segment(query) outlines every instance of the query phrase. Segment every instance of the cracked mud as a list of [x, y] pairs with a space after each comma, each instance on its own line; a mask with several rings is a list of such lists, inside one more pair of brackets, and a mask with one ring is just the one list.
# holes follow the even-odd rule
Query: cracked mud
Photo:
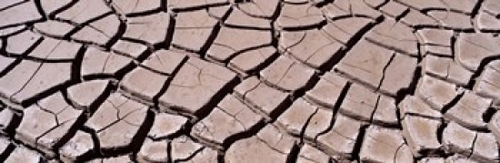
[[26, 163], [45, 162], [80, 162], [255, 163], [327, 163], [340, 162], [412, 163], [500, 162], [500, 6], [497, 0], [219, 0], [1, 0], [0, 5], [0, 162]]

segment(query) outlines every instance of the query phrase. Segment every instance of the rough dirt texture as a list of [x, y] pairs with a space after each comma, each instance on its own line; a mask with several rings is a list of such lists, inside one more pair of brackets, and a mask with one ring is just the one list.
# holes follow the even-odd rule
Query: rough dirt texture
[[277, 163], [318, 163], [351, 162], [406, 163], [499, 162], [500, 121], [500, 5], [496, 0], [203, 0], [0, 0], [0, 162], [102, 162]]

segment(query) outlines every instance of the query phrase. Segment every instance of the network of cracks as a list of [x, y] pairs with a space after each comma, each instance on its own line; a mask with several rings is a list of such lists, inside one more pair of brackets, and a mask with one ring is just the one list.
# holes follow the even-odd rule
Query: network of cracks
[[88, 162], [249, 163], [293, 163], [373, 162], [386, 163], [408, 163], [499, 162], [500, 122], [500, 5], [497, 0], [211, 0], [1, 0], [0, 9], [0, 162]]

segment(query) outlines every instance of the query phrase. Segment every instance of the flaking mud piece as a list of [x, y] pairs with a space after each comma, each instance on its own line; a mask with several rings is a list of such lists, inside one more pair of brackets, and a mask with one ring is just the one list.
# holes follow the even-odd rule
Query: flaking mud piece
[[480, 10], [475, 20], [475, 23], [477, 23], [477, 28], [482, 31], [496, 31], [500, 30], [500, 20], [495, 17], [497, 16], [493, 13], [485, 9], [481, 10]]
[[354, 37], [360, 33], [362, 29], [373, 23], [371, 19], [354, 17], [352, 18], [345, 18], [332, 21], [334, 22], [329, 22], [322, 28], [320, 30], [314, 29], [302, 31], [282, 31], [279, 43], [281, 49], [295, 58], [314, 68], [318, 68], [334, 60], [339, 60], [340, 50], [344, 49], [344, 45], [353, 41]]
[[353, 48], [335, 68], [337, 70], [351, 78], [389, 95], [392, 96], [396, 96], [399, 91], [408, 88], [413, 80], [413, 76], [417, 62], [416, 58], [413, 58], [384, 48], [367, 41], [361, 41], [353, 47]]
[[329, 21], [322, 29], [322, 31], [329, 36], [345, 45], [345, 44], [349, 44], [353, 41], [357, 41], [355, 37], [356, 36], [362, 33], [368, 27], [374, 23], [374, 20], [368, 19], [370, 18], [358, 17], [346, 17], [348, 18], [335, 19], [337, 20]]
[[105, 158], [99, 158], [88, 161], [90, 163], [134, 163], [135, 161], [131, 159], [129, 155], [123, 155], [121, 156]]
[[34, 30], [43, 34], [49, 35], [50, 36], [57, 37], [61, 38], [64, 37], [72, 31], [75, 27], [76, 26], [71, 25], [71, 24], [59, 21], [55, 21], [51, 20], [52, 21], [49, 21], [37, 23], [34, 26]]
[[498, 61], [492, 61], [487, 65], [485, 69], [482, 73], [474, 88], [474, 89], [477, 93], [477, 94], [485, 97], [492, 98], [495, 100], [495, 105], [498, 105], [498, 103], [500, 99], [500, 94], [498, 90], [500, 90], [500, 84], [497, 82], [500, 78], [500, 62]]
[[77, 131], [73, 137], [65, 144], [59, 149], [60, 157], [61, 160], [65, 162], [71, 162], [83, 159], [85, 156], [96, 152], [95, 142], [93, 142], [92, 134], [81, 131]]
[[438, 129], [441, 125], [441, 121], [417, 116], [408, 115], [402, 120], [401, 124], [403, 129], [402, 133], [413, 155], [417, 157], [425, 155], [431, 155], [436, 153], [442, 147], [438, 139]]
[[137, 155], [137, 161], [142, 163], [151, 162], [168, 162], [170, 153], [168, 152], [168, 148], [169, 142], [166, 141], [168, 140], [164, 140], [154, 141], [150, 139], [146, 139], [141, 149]]
[[[19, 64], [0, 79], [1, 87], [0, 92], [0, 96], [5, 99], [9, 99], [16, 104], [20, 104], [31, 98], [35, 97], [40, 94], [48, 90], [53, 89], [70, 81], [72, 63], [74, 63], [74, 57], [79, 49], [80, 45], [52, 39], [46, 39], [28, 55], [40, 59], [39, 61], [31, 60], [22, 60]], [[43, 60], [63, 60], [59, 62], [48, 62]], [[12, 81], [18, 81], [16, 82], [10, 82]]]
[[116, 53], [129, 57], [133, 59], [137, 59], [143, 55], [148, 48], [147, 46], [142, 44], [131, 41], [123, 40], [118, 40], [111, 48], [111, 50], [115, 53]]
[[207, 7], [212, 6], [218, 6], [226, 4], [230, 3], [229, 2], [228, 0], [170, 0], [172, 1], [167, 1], [167, 7], [171, 10], [177, 11], [178, 10], [191, 10], [199, 8]]
[[422, 46], [424, 50], [422, 55], [432, 54], [433, 55], [449, 57], [453, 57], [452, 50], [452, 40], [451, 40], [454, 34], [453, 31], [449, 30], [427, 29], [417, 30], [416, 34], [421, 44], [421, 48]]
[[283, 90], [290, 91], [295, 91], [300, 89], [306, 86], [314, 74], [315, 73], [314, 69], [308, 67], [299, 63], [288, 57], [284, 56], [281, 56], [276, 60], [269, 66], [265, 69], [261, 71], [260, 75], [264, 80], [272, 85], [277, 87]]
[[288, 96], [287, 94], [271, 87], [260, 81], [255, 77], [251, 77], [246, 79], [241, 83], [235, 87], [234, 92], [237, 97], [241, 99], [246, 103], [258, 110], [259, 114], [266, 118], [267, 122], [271, 120], [282, 112], [284, 108], [283, 107], [287, 100]]
[[107, 155], [106, 151], [113, 150], [127, 149], [131, 147], [134, 140], [146, 118], [148, 107], [145, 105], [126, 98], [118, 93], [113, 93], [106, 100], [88, 120], [85, 124], [85, 126], [93, 130], [96, 134], [101, 150]]
[[176, 69], [178, 69], [181, 65], [187, 58], [186, 53], [179, 52], [171, 50], [159, 50], [157, 51], [156, 51], [144, 61], [143, 61], [141, 65], [147, 69], [149, 69], [152, 71], [162, 74], [173, 76]]
[[160, 43], [164, 42], [167, 36], [167, 32], [171, 22], [171, 18], [169, 14], [165, 13], [157, 13], [149, 15], [138, 17], [132, 17], [127, 20], [127, 26], [123, 35], [124, 38], [129, 38], [146, 42], [152, 45], [160, 44]]
[[8, 146], [12, 146], [12, 145], [10, 141], [7, 137], [2, 137], [4, 136], [0, 137], [0, 155], [4, 155], [7, 151], [7, 149], [10, 147]]
[[444, 130], [443, 132], [443, 136], [441, 142], [443, 143], [443, 147], [448, 151], [461, 154], [469, 158], [472, 153], [473, 148], [477, 135], [477, 133], [462, 126], [457, 123], [453, 122], [450, 122]]
[[107, 52], [93, 47], [89, 47], [84, 54], [82, 61], [80, 70], [80, 74], [85, 77], [86, 76], [99, 75], [112, 76], [116, 76], [120, 70], [126, 67], [127, 65], [132, 64], [132, 59], [128, 57], [118, 54], [111, 52]]
[[14, 6], [19, 3], [24, 2], [21, 0], [8, 0], [7, 2], [6, 0], [4, 4], [3, 2], [1, 6], [0, 4], [0, 9], [9, 8], [7, 7]]
[[[69, 62], [75, 58], [79, 50], [82, 46], [83, 45], [67, 41], [50, 38], [44, 38], [44, 39], [28, 56], [40, 59], [43, 63], [44, 60], [60, 60], [64, 61]], [[64, 63], [66, 62], [61, 62]]]
[[303, 4], [308, 2], [308, 0], [285, 0], [282, 2], [286, 3], [295, 4]]
[[443, 2], [449, 9], [454, 11], [457, 12], [466, 14], [470, 15], [473, 11], [476, 6], [478, 1], [476, 0], [460, 0], [456, 1], [452, 0], [444, 0]]
[[226, 19], [230, 12], [231, 11], [233, 10], [233, 6], [232, 8], [231, 5], [223, 5], [221, 6], [216, 6], [210, 7], [206, 9], [206, 13], [207, 11], [211, 17], [215, 18], [221, 22], [222, 22]]
[[317, 140], [318, 148], [322, 150], [330, 156], [335, 155], [339, 156], [343, 160], [352, 158], [353, 156], [354, 148], [361, 130], [363, 123], [361, 122], [341, 114], [338, 114], [336, 117], [335, 122], [332, 129], [321, 135], [317, 137], [316, 142]]
[[41, 154], [38, 153], [32, 150], [25, 147], [18, 145], [12, 152], [4, 161], [7, 163], [15, 163], [19, 162], [28, 163], [39, 163], [48, 161], [44, 159]]
[[365, 1], [365, 3], [369, 6], [373, 8], [378, 8], [384, 5], [385, 3], [385, 1], [383, 0], [375, 0], [371, 1]]
[[390, 96], [395, 97], [402, 91], [406, 91], [410, 88], [416, 72], [417, 63], [417, 59], [403, 55], [399, 53], [396, 53], [391, 60], [390, 64], [385, 67], [384, 70], [383, 80], [381, 82], [378, 88], [380, 92], [387, 94]]
[[333, 117], [333, 112], [331, 109], [321, 108], [313, 105], [302, 99], [297, 99], [286, 111], [279, 116], [276, 122], [292, 135], [299, 136], [303, 133], [305, 138], [312, 141], [321, 133], [326, 130], [330, 125], [331, 118]]
[[474, 93], [470, 92], [466, 92], [460, 100], [444, 114], [444, 118], [450, 119], [468, 128], [477, 130], [486, 129], [486, 122], [483, 118], [488, 110], [492, 103], [491, 99], [484, 98], [479, 96]]
[[3, 72], [5, 72], [9, 67], [10, 66], [14, 65], [16, 60], [17, 60], [17, 59], [4, 56], [1, 56], [0, 54], [0, 73]]
[[72, 38], [79, 41], [91, 43], [96, 44], [100, 46], [104, 46], [108, 44], [111, 39], [118, 33], [118, 29], [120, 24], [120, 22], [117, 16], [112, 14], [109, 14], [109, 15], [103, 18], [96, 21], [91, 22], [89, 25], [85, 26], [80, 30], [70, 37]]
[[[29, 31], [25, 31], [15, 36], [9, 37], [6, 42], [8, 43], [11, 42], [15, 42], [22, 41], [23, 43], [16, 44], [14, 45], [10, 44], [5, 46], [1, 45], [0, 44], [0, 48], [5, 48], [6, 52], [10, 55], [22, 55], [31, 47], [42, 38], [40, 36]], [[4, 73], [8, 72], [6, 70], [11, 66], [15, 65], [17, 61], [21, 61], [20, 60], [13, 57], [10, 57], [6, 55], [0, 55], [0, 72]]]
[[14, 120], [18, 118], [13, 110], [7, 107], [2, 109], [1, 108], [0, 115], [0, 132], [4, 132], [12, 127], [15, 123], [14, 123], [15, 121]]
[[275, 14], [279, 5], [281, 5], [279, 0], [254, 0], [252, 1], [240, 3], [237, 4], [237, 8], [241, 10], [243, 12], [253, 17], [269, 19], [271, 19]]
[[286, 162], [288, 155], [297, 141], [292, 137], [279, 131], [279, 129], [272, 125], [267, 125], [256, 135], [251, 137], [240, 140], [231, 145], [225, 154], [224, 161], [230, 163], [250, 163], [256, 160], [260, 160], [263, 162]]
[[[25, 100], [41, 92], [54, 87], [70, 80], [69, 78], [70, 70], [70, 63], [50, 63], [44, 64], [25, 60], [13, 70], [1, 79], [0, 80], [2, 87], [1, 93], [4, 98], [12, 100], [15, 104], [21, 104]], [[25, 73], [16, 73], [20, 71], [27, 72]], [[58, 75], [54, 75], [55, 72]], [[18, 81], [16, 82], [10, 82], [12, 81]], [[47, 74], [50, 73], [51, 75]]]
[[176, 21], [175, 26], [175, 31], [173, 37], [172, 44], [177, 47], [191, 51], [196, 52], [201, 52], [202, 48], [204, 48], [209, 40], [212, 36], [218, 23], [218, 20], [210, 16], [208, 12], [204, 10], [197, 10], [194, 11], [178, 13], [175, 18]]
[[40, 1], [40, 5], [44, 12], [48, 15], [53, 15], [59, 10], [65, 6], [70, 4], [71, 0], [42, 0], [44, 1]]
[[413, 8], [421, 11], [423, 10], [440, 9], [445, 9], [447, 8], [446, 4], [442, 1], [438, 0], [430, 0], [426, 2], [417, 1], [409, 0], [398, 0], [399, 3], [409, 6]]
[[124, 14], [131, 14], [142, 13], [146, 12], [153, 11], [160, 8], [161, 4], [161, 1], [151, 1], [131, 0], [117, 1], [109, 0], [105, 0], [109, 3], [117, 10], [117, 12]]
[[471, 23], [470, 16], [468, 15], [452, 11], [447, 11], [433, 10], [428, 12], [428, 15], [438, 20], [439, 24], [443, 27], [448, 29], [459, 30], [473, 30], [473, 24]]
[[[219, 32], [213, 43], [208, 50], [207, 55], [209, 59], [221, 62], [226, 62], [237, 54], [250, 50], [255, 49], [261, 48], [268, 45], [271, 45], [272, 40], [272, 36], [270, 31], [262, 30], [256, 30], [246, 29], [227, 27], [222, 27]], [[238, 39], [234, 37], [236, 36], [242, 38], [246, 39]]]
[[164, 140], [154, 141], [147, 139], [137, 155], [137, 161], [141, 163], [154, 162], [178, 162], [201, 163], [213, 163], [217, 162], [217, 151], [207, 147], [205, 147], [186, 136], [181, 136], [170, 141]]
[[276, 23], [277, 27], [281, 29], [287, 30], [292, 29], [297, 29], [312, 28], [316, 26], [325, 21], [325, 19], [322, 14], [321, 10], [310, 4], [284, 4], [281, 9], [281, 15], [277, 18]]
[[404, 14], [408, 11], [408, 7], [401, 4], [393, 1], [390, 1], [386, 4], [380, 7], [381, 12], [386, 15], [390, 17], [395, 19], [398, 18]]
[[[121, 87], [128, 96], [137, 98], [139, 100], [143, 100], [150, 104], [153, 104], [153, 99], [155, 95], [159, 92], [168, 78], [168, 76], [162, 75], [141, 67], [138, 67], [125, 76], [121, 84]], [[152, 84], [147, 84], [150, 83]]]
[[348, 16], [357, 17], [364, 17], [372, 19], [379, 19], [382, 15], [381, 13], [374, 9], [369, 6], [365, 1], [361, 0], [338, 0], [328, 4], [323, 8], [323, 14], [328, 18], [332, 19], [336, 19], [340, 17], [350, 17]]
[[162, 110], [171, 109], [178, 112], [191, 115], [195, 114], [208, 104], [230, 84], [232, 83], [236, 76], [235, 73], [218, 65], [199, 59], [191, 57], [182, 66], [174, 77], [165, 93], [159, 97], [160, 109]]
[[476, 71], [479, 67], [481, 62], [486, 58], [497, 56], [500, 52], [500, 47], [497, 46], [500, 41], [499, 37], [493, 37], [492, 35], [483, 33], [472, 33], [468, 34], [460, 34], [457, 39], [455, 47], [456, 57], [457, 61], [463, 65], [466, 68], [472, 71]]
[[252, 73], [259, 70], [260, 66], [261, 67], [267, 62], [271, 60], [276, 56], [278, 55], [276, 48], [275, 48], [271, 46], [267, 46], [253, 50], [251, 50], [240, 53], [231, 60], [228, 65], [228, 68], [230, 68], [237, 72], [240, 76], [247, 76]]
[[308, 144], [304, 144], [304, 146], [302, 146], [299, 152], [299, 155], [297, 159], [297, 162], [304, 163], [327, 163], [331, 160], [329, 156], [325, 153], [315, 147], [312, 146]]
[[80, 24], [88, 22], [93, 20], [97, 17], [105, 15], [107, 13], [111, 13], [111, 9], [106, 5], [105, 1], [95, 0], [90, 0], [88, 1], [80, 1], [76, 2], [73, 6], [66, 10], [56, 15], [56, 17], [60, 19], [69, 21], [73, 23]]
[[[10, 98], [16, 103], [20, 103], [27, 99], [41, 92], [66, 82], [70, 80], [71, 62], [79, 49], [80, 45], [71, 43], [66, 41], [62, 41], [48, 38], [44, 40], [37, 46], [34, 49], [28, 56], [40, 59], [40, 61], [36, 61], [24, 60], [18, 65], [6, 74], [0, 81], [0, 83], [7, 82], [2, 85], [2, 89], [1, 93], [4, 98]], [[7, 51], [24, 53], [34, 42], [28, 42], [15, 46], [10, 46], [6, 47]], [[62, 60], [64, 61], [53, 63], [48, 63], [43, 60]], [[26, 36], [34, 40], [38, 36]], [[17, 42], [14, 38], [7, 41]], [[57, 74], [56, 76], [48, 75], [47, 73]], [[16, 75], [12, 73], [18, 73]], [[16, 82], [10, 82], [12, 81], [18, 81]]]
[[374, 123], [381, 125], [397, 125], [398, 121], [396, 113], [396, 106], [394, 105], [395, 101], [391, 98], [374, 93], [358, 84], [353, 84], [349, 89], [345, 98], [340, 107], [339, 112], [343, 114], [358, 120]]
[[497, 141], [500, 140], [500, 112], [496, 112], [492, 117], [487, 126], [488, 128], [495, 137], [495, 138]]
[[499, 12], [500, 6], [496, 3], [494, 3], [494, 0], [485, 0], [483, 4], [484, 6], [484, 10], [485, 10], [495, 15], [496, 15], [500, 14], [500, 10]]
[[409, 115], [414, 115], [431, 118], [435, 119], [439, 119], [442, 118], [442, 113], [437, 110], [434, 109], [424, 101], [418, 97], [416, 96], [407, 96], [399, 103], [398, 107], [400, 114], [400, 119], [405, 119], [403, 118]]
[[[9, 99], [16, 104], [21, 104], [26, 100], [34, 97], [50, 89], [53, 89], [70, 81], [72, 63], [77, 61], [73, 60], [81, 45], [70, 43], [66, 41], [62, 41], [48, 38], [41, 42], [28, 56], [39, 58], [39, 61], [29, 60], [23, 60], [15, 67], [0, 79], [0, 96], [5, 99]], [[43, 60], [63, 60], [60, 62], [47, 62]]]
[[434, 56], [435, 55], [429, 55], [424, 58], [423, 65], [424, 72], [428, 75], [436, 77], [461, 86], [466, 86], [469, 82], [473, 74], [473, 73], [463, 67], [458, 63], [454, 61], [450, 58]]
[[13, 6], [9, 8], [2, 9], [2, 13], [0, 17], [1, 22], [0, 23], [0, 27], [12, 26], [13, 25], [27, 23], [33, 22], [42, 19], [42, 14], [41, 16], [37, 10], [37, 8], [35, 2], [31, 1], [27, 2], [25, 2], [18, 5]]
[[447, 157], [445, 161], [443, 162], [447, 163], [456, 162], [462, 163], [461, 162], [469, 163], [467, 162], [478, 162], [476, 161], [475, 161], [465, 156], [458, 154], [454, 154], [454, 155]]
[[427, 75], [424, 75], [420, 84], [417, 89], [417, 95], [434, 109], [439, 110], [437, 111], [442, 111], [443, 107], [444, 107], [451, 102], [460, 94], [464, 91], [461, 90], [453, 84], [447, 82]]
[[313, 29], [314, 30], [300, 31], [282, 31], [279, 43], [280, 45], [279, 47], [286, 53], [307, 65], [317, 69], [325, 64], [330, 60], [334, 58], [335, 54], [342, 48], [342, 44], [338, 42], [334, 39], [330, 37], [326, 34], [319, 30]]
[[175, 70], [179, 69], [179, 66], [187, 59], [185, 54], [180, 53], [169, 50], [161, 50], [157, 51], [150, 56], [143, 62], [141, 67], [136, 68], [126, 75], [124, 77], [119, 87], [124, 91], [124, 94], [132, 98], [143, 101], [147, 103], [152, 105], [154, 102], [154, 98], [160, 91], [164, 86], [167, 80], [171, 79]]
[[321, 78], [315, 86], [310, 90], [306, 92], [305, 97], [308, 101], [311, 101], [321, 106], [328, 108], [333, 108], [336, 103], [339, 99], [343, 90], [344, 90], [347, 85], [347, 79], [344, 78], [333, 72], [326, 72]]
[[110, 87], [110, 81], [106, 80], [92, 80], [84, 82], [83, 82], [79, 84], [72, 86], [67, 89], [67, 97], [71, 102], [71, 104], [79, 109], [85, 110], [86, 109], [91, 109], [92, 106]]
[[148, 133], [148, 137], [154, 140], [157, 140], [167, 138], [173, 136], [183, 129], [184, 129], [184, 125], [188, 122], [188, 118], [179, 115], [175, 115], [166, 113], [157, 113], [155, 116], [153, 124], [149, 132]]
[[249, 131], [251, 129], [259, 123], [262, 123], [264, 119], [261, 115], [259, 115], [242, 102], [232, 95], [229, 95], [224, 98], [214, 110], [206, 117], [200, 121], [195, 124], [192, 129], [191, 134], [195, 137], [210, 144], [214, 144], [216, 148], [221, 148], [221, 145], [229, 138], [237, 134]]
[[445, 163], [445, 158], [433, 157], [425, 157], [427, 158], [423, 158], [419, 160], [418, 159], [418, 163]]
[[255, 17], [253, 17], [247, 14], [243, 11], [235, 9], [236, 10], [233, 10], [224, 23], [225, 25], [234, 27], [238, 28], [257, 29], [270, 30], [271, 28], [271, 21], [266, 19]]
[[6, 41], [7, 45], [5, 47], [6, 52], [12, 54], [23, 54], [27, 52], [27, 50], [36, 45], [34, 44], [43, 38], [39, 35], [33, 32], [26, 30], [27, 31], [23, 31], [16, 35], [7, 38]]
[[18, 26], [8, 27], [7, 27], [0, 29], [0, 36], [4, 37], [7, 36], [12, 35], [18, 32], [20, 32], [27, 29], [27, 26], [25, 25], [16, 25]]
[[364, 137], [360, 153], [359, 153], [361, 161], [365, 162], [381, 162], [394, 163], [413, 162], [413, 156], [408, 148], [402, 135], [400, 130], [384, 128], [373, 125], [367, 128]]
[[472, 153], [471, 157], [473, 160], [477, 160], [479, 162], [499, 162], [500, 158], [498, 150], [499, 147], [497, 143], [491, 143], [496, 140], [495, 139], [493, 135], [490, 133], [477, 133], [477, 135], [476, 139], [474, 143], [473, 153]]
[[62, 139], [66, 136], [70, 130], [76, 123], [76, 122], [84, 111], [72, 107], [71, 105], [67, 104], [62, 94], [60, 93], [56, 93], [27, 108], [23, 112], [23, 118], [16, 130], [15, 138], [21, 140], [30, 146], [41, 150], [49, 156], [54, 156], [53, 147]]
[[418, 49], [417, 42], [418, 42], [417, 38], [412, 31], [412, 28], [409, 27], [392, 19], [388, 19], [376, 26], [369, 32], [367, 33], [366, 38], [368, 40], [375, 43], [388, 48], [393, 49], [403, 54], [406, 54], [412, 56], [418, 56]]

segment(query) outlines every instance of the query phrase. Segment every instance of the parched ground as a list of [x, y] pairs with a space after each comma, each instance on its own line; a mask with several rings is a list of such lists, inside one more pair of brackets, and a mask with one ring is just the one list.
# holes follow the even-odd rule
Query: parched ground
[[0, 0], [0, 162], [123, 162], [212, 163], [322, 163], [347, 162], [410, 163], [499, 162], [500, 121], [500, 3], [496, 0], [219, 0]]

